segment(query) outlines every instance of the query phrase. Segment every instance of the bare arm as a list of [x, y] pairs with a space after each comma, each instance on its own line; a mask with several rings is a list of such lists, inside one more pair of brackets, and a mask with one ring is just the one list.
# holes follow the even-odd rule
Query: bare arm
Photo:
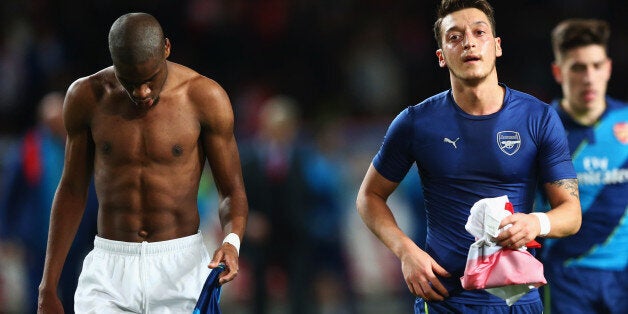
[[448, 295], [447, 291], [435, 275], [449, 276], [446, 270], [439, 265], [425, 252], [418, 247], [398, 226], [391, 210], [386, 203], [387, 199], [397, 187], [398, 183], [387, 180], [371, 164], [359, 190], [356, 203], [359, 214], [366, 225], [401, 261], [404, 277], [409, 289], [413, 294], [428, 300], [436, 301], [441, 300]]
[[580, 228], [582, 220], [582, 214], [579, 196], [578, 183], [577, 179], [566, 179], [544, 184], [548, 199], [552, 209], [547, 214], [550, 221], [551, 229], [547, 237], [559, 238], [569, 236], [575, 234]]
[[[564, 179], [544, 184], [544, 188], [552, 210], [547, 212], [551, 227], [550, 232], [545, 236], [553, 238], [557, 238], [569, 236], [574, 234], [580, 229], [582, 218], [577, 179]], [[536, 216], [528, 214], [517, 214], [506, 217], [500, 224], [500, 228], [512, 223], [512, 227], [500, 234], [497, 239], [500, 245], [514, 248], [523, 246], [540, 234], [540, 224], [539, 220]]]
[[[226, 93], [219, 85], [210, 80], [206, 80], [210, 86], [202, 92], [209, 94], [204, 97], [207, 105], [202, 107], [201, 121], [202, 125], [202, 144], [211, 169], [220, 199], [219, 211], [220, 219], [224, 234], [234, 233], [243, 239], [247, 221], [248, 211], [248, 205], [244, 186], [238, 149], [234, 133], [234, 118], [230, 102]], [[235, 248], [231, 244], [225, 243], [215, 252], [210, 267], [216, 267], [221, 261], [227, 265], [228, 271], [221, 275], [220, 284], [230, 281], [236, 276], [238, 269], [238, 254]]]
[[83, 215], [86, 203], [89, 184], [93, 171], [93, 151], [90, 144], [89, 130], [84, 121], [85, 90], [88, 82], [84, 81], [77, 81], [69, 89], [64, 104], [64, 124], [68, 133], [66, 142], [64, 168], [52, 205], [46, 256], [43, 277], [40, 285], [39, 310], [45, 312], [56, 303], [60, 306], [56, 292], [60, 275], [68, 253]]

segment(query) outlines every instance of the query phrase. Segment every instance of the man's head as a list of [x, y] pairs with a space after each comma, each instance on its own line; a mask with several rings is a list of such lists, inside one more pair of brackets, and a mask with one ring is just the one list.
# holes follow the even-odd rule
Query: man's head
[[434, 32], [439, 48], [436, 53], [440, 66], [449, 68], [451, 79], [468, 84], [479, 84], [487, 79], [498, 80], [495, 67], [496, 58], [502, 56], [501, 39], [495, 36], [495, 24], [492, 6], [485, 0], [443, 0], [437, 14], [437, 20], [434, 25]]
[[442, 23], [444, 18], [454, 12], [470, 8], [474, 8], [483, 12], [487, 17], [493, 36], [496, 37], [496, 25], [494, 17], [494, 11], [491, 5], [485, 0], [443, 0], [437, 11], [437, 18], [433, 29], [438, 48], [442, 48], [443, 42], [443, 36]]
[[139, 64], [155, 58], [159, 59], [164, 57], [165, 38], [161, 27], [159, 23], [152, 15], [144, 13], [128, 13], [118, 18], [112, 25], [108, 36], [110, 53], [114, 64]]
[[564, 98], [573, 110], [583, 112], [595, 107], [599, 109], [604, 107], [606, 90], [611, 73], [611, 62], [607, 54], [610, 31], [609, 25], [606, 21], [593, 19], [569, 19], [561, 22], [554, 28], [551, 34], [552, 44], [555, 59], [552, 65], [552, 72], [556, 81], [561, 85]]
[[131, 98], [139, 107], [150, 107], [156, 102], [167, 77], [166, 59], [170, 52], [170, 42], [164, 35], [160, 24], [152, 15], [144, 13], [128, 13], [118, 18], [111, 27], [109, 34], [109, 48], [115, 71], [118, 80], [126, 90]]
[[300, 112], [296, 100], [291, 97], [284, 95], [277, 95], [264, 102], [259, 114], [260, 122], [260, 137], [281, 146], [290, 145], [297, 135], [298, 131], [298, 124]]
[[593, 45], [601, 46], [606, 51], [608, 47], [608, 41], [610, 37], [610, 26], [606, 21], [594, 19], [569, 19], [561, 22], [552, 30], [551, 38], [555, 61], [559, 64], [567, 53], [573, 49]]

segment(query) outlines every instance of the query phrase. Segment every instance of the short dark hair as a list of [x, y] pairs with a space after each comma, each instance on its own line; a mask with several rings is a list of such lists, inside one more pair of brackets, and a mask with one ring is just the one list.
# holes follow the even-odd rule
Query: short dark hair
[[119, 17], [112, 25], [108, 37], [110, 54], [114, 63], [136, 64], [144, 62], [154, 57], [162, 57], [164, 54], [165, 37], [162, 29], [156, 18], [149, 14], [145, 13], [128, 13]]
[[552, 30], [551, 37], [553, 50], [556, 61], [560, 61], [565, 54], [570, 50], [576, 48], [591, 45], [597, 45], [601, 46], [608, 51], [608, 42], [610, 35], [610, 27], [608, 22], [600, 19], [585, 19], [573, 18], [562, 21]]
[[494, 17], [494, 11], [491, 5], [485, 0], [442, 0], [437, 12], [437, 19], [434, 25], [433, 31], [439, 48], [442, 48], [441, 35], [442, 37], [441, 28], [442, 22], [445, 16], [457, 11], [469, 8], [475, 8], [483, 12], [488, 18], [494, 36], [496, 36], [496, 25]]

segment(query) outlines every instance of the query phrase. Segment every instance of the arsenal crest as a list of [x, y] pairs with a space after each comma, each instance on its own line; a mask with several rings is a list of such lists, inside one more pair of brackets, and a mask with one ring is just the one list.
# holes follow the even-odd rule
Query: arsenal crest
[[521, 138], [519, 133], [514, 131], [502, 131], [497, 133], [497, 144], [501, 151], [510, 156], [514, 155], [519, 149], [521, 145]]
[[614, 135], [618, 141], [622, 144], [627, 144], [628, 142], [628, 123], [626, 122], [617, 122], [613, 127], [613, 131]]

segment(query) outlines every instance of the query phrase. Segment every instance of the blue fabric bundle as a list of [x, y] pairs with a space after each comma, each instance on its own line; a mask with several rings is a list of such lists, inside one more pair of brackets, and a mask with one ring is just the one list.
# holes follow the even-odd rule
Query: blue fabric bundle
[[213, 269], [208, 276], [205, 282], [196, 305], [194, 309], [193, 314], [220, 314], [221, 312], [219, 304], [221, 291], [221, 287], [218, 283], [219, 274], [227, 268], [224, 264], [220, 264], [219, 266]]

